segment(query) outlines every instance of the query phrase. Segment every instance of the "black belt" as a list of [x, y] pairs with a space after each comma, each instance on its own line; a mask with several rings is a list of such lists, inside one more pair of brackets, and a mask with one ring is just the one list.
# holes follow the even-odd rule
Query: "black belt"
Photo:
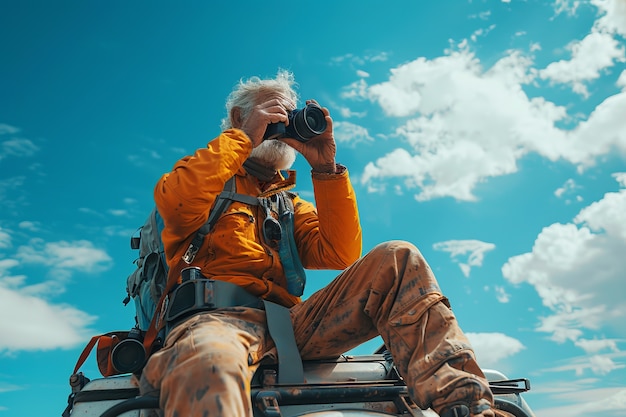
[[280, 383], [304, 383], [302, 363], [295, 340], [289, 309], [283, 306], [262, 299], [251, 294], [240, 286], [224, 281], [203, 278], [196, 268], [187, 268], [183, 273], [183, 282], [170, 294], [165, 316], [166, 334], [184, 319], [196, 313], [231, 307], [248, 307], [266, 310], [268, 330], [275, 343], [279, 360], [279, 373], [278, 378]]
[[207, 311], [211, 311], [216, 309], [240, 306], [262, 309], [263, 305], [262, 299], [251, 294], [237, 285], [223, 281], [202, 278], [188, 280], [179, 285], [170, 295], [165, 317], [166, 324], [168, 331], [185, 318], [198, 312]]

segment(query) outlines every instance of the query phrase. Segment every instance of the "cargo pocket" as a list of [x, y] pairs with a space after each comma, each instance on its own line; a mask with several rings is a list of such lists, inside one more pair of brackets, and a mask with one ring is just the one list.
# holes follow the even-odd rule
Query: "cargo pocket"
[[429, 293], [415, 302], [411, 303], [404, 309], [390, 317], [389, 322], [391, 326], [396, 327], [408, 325], [416, 323], [429, 308], [441, 301], [450, 309], [450, 305], [448, 299], [440, 293]]

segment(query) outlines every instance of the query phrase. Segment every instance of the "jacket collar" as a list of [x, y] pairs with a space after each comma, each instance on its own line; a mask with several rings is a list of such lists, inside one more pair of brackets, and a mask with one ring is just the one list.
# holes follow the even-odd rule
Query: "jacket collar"
[[275, 178], [278, 173], [275, 169], [270, 168], [252, 159], [248, 158], [243, 164], [243, 166], [247, 173], [255, 177], [262, 182], [270, 182]]
[[248, 175], [254, 177], [258, 182], [261, 192], [257, 197], [267, 197], [276, 194], [280, 192], [289, 190], [295, 187], [296, 183], [296, 170], [277, 171], [267, 167], [251, 159], [247, 159], [238, 173], [240, 175]]

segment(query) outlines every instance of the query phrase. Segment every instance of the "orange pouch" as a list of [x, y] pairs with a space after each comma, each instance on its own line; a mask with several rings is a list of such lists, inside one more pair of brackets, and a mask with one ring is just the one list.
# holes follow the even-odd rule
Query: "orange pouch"
[[112, 363], [111, 356], [113, 350], [117, 344], [128, 337], [128, 331], [114, 331], [100, 335], [94, 336], [85, 347], [78, 360], [74, 369], [74, 374], [76, 374], [91, 352], [97, 342], [96, 356], [98, 367], [101, 374], [105, 377], [121, 374], [116, 370]]

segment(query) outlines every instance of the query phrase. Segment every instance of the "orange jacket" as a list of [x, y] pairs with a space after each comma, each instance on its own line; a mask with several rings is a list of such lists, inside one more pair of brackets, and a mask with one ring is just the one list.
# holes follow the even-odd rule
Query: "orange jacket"
[[[182, 256], [196, 232], [206, 221], [213, 203], [229, 178], [236, 174], [237, 193], [259, 196], [262, 191], [257, 179], [246, 172], [242, 165], [252, 151], [252, 142], [242, 130], [229, 129], [190, 156], [184, 158], [177, 162], [172, 172], [163, 175], [155, 187], [155, 202], [165, 224], [162, 236], [168, 265], [172, 268], [178, 265]], [[232, 282], [245, 288], [254, 294], [291, 307], [300, 299], [286, 291], [286, 279], [277, 250], [265, 243], [261, 229], [266, 212], [258, 206], [250, 206], [234, 201], [207, 236], [193, 263], [201, 268], [206, 277]], [[294, 199], [294, 236], [303, 266], [308, 269], [344, 269], [361, 256], [362, 239], [356, 200], [348, 175], [346, 171], [335, 175], [313, 173], [312, 177], [317, 209], [310, 203], [298, 197]]]

